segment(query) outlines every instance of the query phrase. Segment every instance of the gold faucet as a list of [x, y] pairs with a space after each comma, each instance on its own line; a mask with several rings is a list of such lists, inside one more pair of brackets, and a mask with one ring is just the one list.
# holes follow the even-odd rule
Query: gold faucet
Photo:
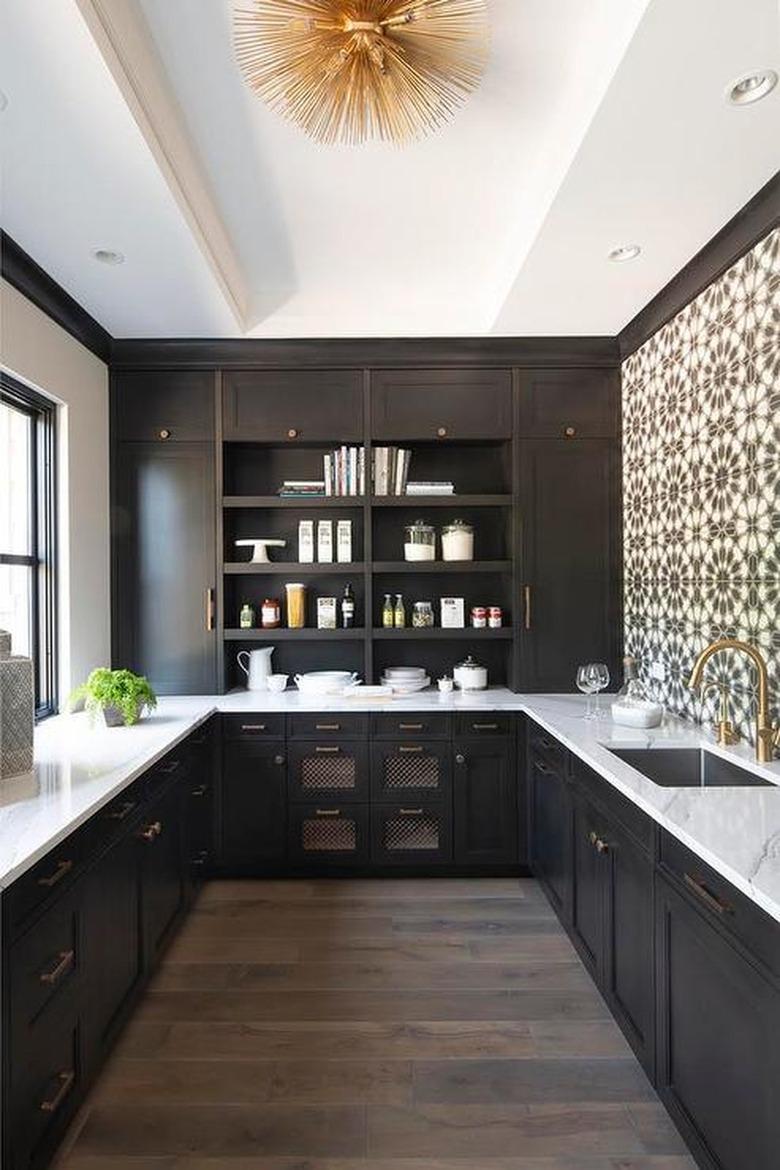
[[755, 665], [758, 677], [758, 705], [756, 717], [756, 760], [761, 763], [768, 763], [772, 761], [780, 744], [780, 728], [772, 725], [769, 714], [769, 690], [767, 665], [760, 651], [748, 643], [736, 639], [722, 638], [708, 645], [699, 655], [694, 665], [689, 682], [690, 688], [697, 690], [701, 685], [704, 667], [712, 656], [722, 651], [732, 650], [741, 652], [747, 655]]

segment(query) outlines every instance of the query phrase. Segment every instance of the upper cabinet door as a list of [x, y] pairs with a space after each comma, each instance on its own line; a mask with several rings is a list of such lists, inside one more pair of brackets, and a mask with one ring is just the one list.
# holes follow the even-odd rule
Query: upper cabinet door
[[214, 373], [208, 370], [174, 371], [159, 370], [120, 373], [115, 376], [112, 389], [113, 417], [116, 438], [121, 441], [207, 441], [214, 437]]
[[375, 371], [372, 375], [372, 434], [376, 439], [407, 440], [509, 439], [512, 433], [511, 374], [509, 370], [493, 369], [400, 369]]
[[363, 440], [362, 372], [349, 370], [310, 370], [306, 371], [241, 371], [225, 373], [223, 384], [223, 411], [224, 437], [228, 440], [257, 440], [269, 442], [321, 441], [336, 442]]
[[620, 378], [618, 370], [598, 369], [540, 370], [521, 371], [519, 402], [519, 433], [523, 436], [539, 438], [607, 438], [618, 435], [620, 398]]

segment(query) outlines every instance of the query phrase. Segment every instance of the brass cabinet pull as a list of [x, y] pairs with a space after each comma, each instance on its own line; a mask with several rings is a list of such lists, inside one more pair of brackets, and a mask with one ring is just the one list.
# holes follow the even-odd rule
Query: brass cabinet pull
[[143, 828], [138, 834], [141, 839], [148, 843], [153, 843], [162, 833], [163, 827], [161, 821], [155, 821]]
[[398, 749], [399, 753], [403, 754], [422, 753], [424, 749], [422, 746], [400, 746]]
[[539, 760], [535, 759], [534, 758], [533, 763], [534, 768], [539, 772], [544, 775], [552, 775], [554, 774], [553, 770]]
[[288, 428], [287, 435], [288, 439], [294, 439], [298, 437], [299, 433], [298, 429], [294, 428]]
[[211, 586], [205, 590], [205, 628], [207, 632], [213, 632], [215, 625], [215, 613], [214, 590]]
[[241, 724], [241, 731], [246, 732], [265, 731], [267, 726], [266, 724]]
[[524, 585], [524, 627], [526, 631], [530, 631], [532, 627], [532, 594], [530, 584]]
[[599, 837], [595, 831], [590, 831], [588, 839], [591, 844], [599, 854], [605, 854], [609, 852], [609, 844]]
[[576, 428], [573, 426], [566, 426], [564, 429], [564, 437], [568, 438], [572, 438], [576, 436]]
[[75, 1082], [75, 1070], [72, 1069], [58, 1073], [57, 1080], [58, 1087], [53, 1097], [44, 1099], [40, 1104], [40, 1110], [46, 1113], [55, 1113], [72, 1089]]
[[42, 887], [51, 888], [61, 881], [73, 868], [73, 860], [63, 860], [58, 863], [53, 873], [46, 877], [39, 878], [37, 884]]
[[129, 801], [123, 803], [120, 807], [108, 814], [108, 819], [115, 821], [123, 821], [136, 807], [136, 801]]
[[319, 723], [315, 725], [315, 729], [319, 731], [338, 731], [341, 729], [341, 725], [339, 723], [327, 724], [319, 724]]
[[324, 809], [316, 809], [315, 814], [318, 817], [338, 817], [342, 814], [340, 809], [323, 810]]
[[406, 731], [422, 731], [424, 726], [422, 723], [398, 723], [399, 730]]
[[462, 754], [458, 753], [455, 757], [455, 761], [457, 765], [462, 765], [466, 763], [466, 757]]
[[423, 815], [424, 810], [421, 808], [413, 809], [401, 808], [399, 811], [399, 815], [404, 816], [419, 816]]
[[205, 783], [191, 790], [191, 796], [195, 798], [200, 798], [206, 795], [209, 790], [209, 785]]
[[209, 858], [208, 850], [201, 850], [196, 856], [191, 859], [191, 864], [194, 866], [204, 866]]
[[721, 916], [733, 913], [733, 908], [728, 904], [724, 902], [711, 892], [701, 880], [686, 872], [683, 874], [685, 885], [697, 895], [708, 907]]
[[164, 767], [162, 767], [158, 770], [164, 775], [171, 775], [175, 773], [181, 765], [181, 760], [176, 760]]
[[274, 763], [278, 766], [282, 766], [285, 762], [285, 758], [282, 754], [277, 754], [274, 758]]
[[448, 432], [447, 428], [443, 426], [439, 426], [437, 429], [437, 437], [441, 438], [445, 438], [447, 436]]
[[57, 964], [50, 970], [41, 973], [39, 978], [41, 983], [51, 986], [56, 985], [73, 966], [75, 958], [75, 953], [73, 949], [66, 951], [59, 952]]
[[499, 725], [496, 723], [472, 723], [472, 729], [476, 731], [495, 731], [499, 730]]
[[314, 750], [316, 754], [335, 754], [339, 753], [340, 749], [338, 746], [316, 746]]
[[160, 440], [166, 441], [170, 439], [172, 435], [171, 430], [167, 428], [163, 428], [158, 431], [158, 436]]

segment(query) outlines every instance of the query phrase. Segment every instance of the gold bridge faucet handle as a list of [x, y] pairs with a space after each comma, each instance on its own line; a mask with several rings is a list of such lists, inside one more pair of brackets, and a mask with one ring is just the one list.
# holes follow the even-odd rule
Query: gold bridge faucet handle
[[705, 685], [702, 690], [703, 698], [711, 691], [716, 691], [720, 694], [719, 713], [716, 727], [717, 735], [717, 741], [720, 746], [732, 746], [740, 742], [740, 734], [735, 728], [731, 719], [729, 707], [729, 695], [728, 686], [724, 683], [711, 682]]

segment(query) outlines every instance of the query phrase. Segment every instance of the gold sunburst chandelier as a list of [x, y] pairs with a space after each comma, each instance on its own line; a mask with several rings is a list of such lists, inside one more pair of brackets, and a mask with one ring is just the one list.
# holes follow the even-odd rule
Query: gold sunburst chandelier
[[318, 142], [357, 144], [374, 138], [401, 144], [440, 128], [478, 85], [486, 62], [488, 46], [487, 0], [253, 0], [252, 8], [235, 12], [235, 43], [238, 62], [250, 87], [270, 106], [301, 127]]

